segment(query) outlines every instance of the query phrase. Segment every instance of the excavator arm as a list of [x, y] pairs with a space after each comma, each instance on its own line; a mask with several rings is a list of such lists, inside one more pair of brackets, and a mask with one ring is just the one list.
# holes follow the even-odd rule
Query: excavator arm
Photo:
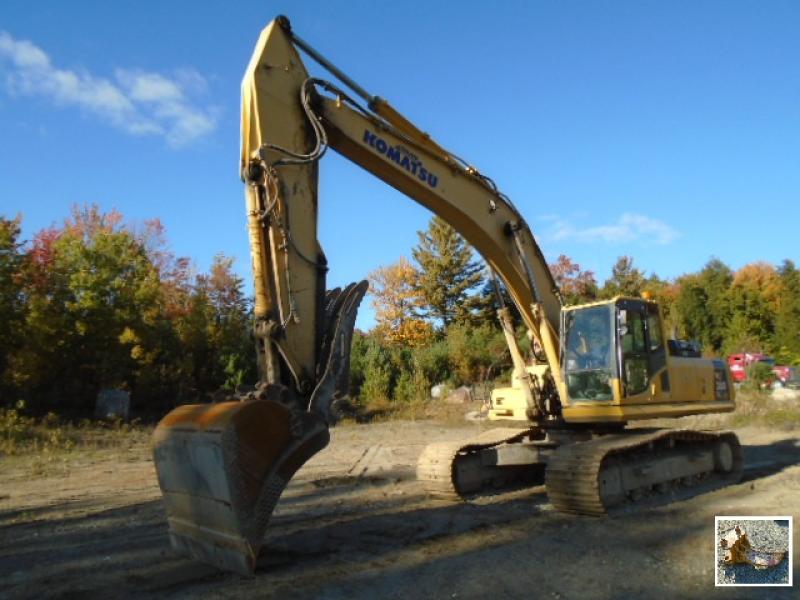
[[[268, 520], [285, 486], [298, 468], [329, 442], [328, 425], [333, 421], [336, 401], [347, 394], [350, 348], [357, 308], [368, 287], [365, 281], [327, 292], [325, 284], [326, 260], [316, 235], [318, 161], [329, 147], [443, 218], [481, 254], [491, 270], [504, 283], [523, 320], [543, 350], [549, 370], [548, 383], [528, 375], [505, 308], [498, 311], [518, 375], [523, 382], [531, 419], [542, 421], [554, 415], [541, 390], [561, 387], [558, 339], [561, 300], [550, 270], [525, 220], [487, 176], [443, 148], [380, 98], [369, 95], [294, 34], [287, 20], [281, 16], [263, 29], [242, 84], [241, 149], [240, 172], [245, 185], [248, 227], [255, 291], [255, 333], [260, 379], [256, 390], [219, 404], [179, 406], [162, 420], [155, 433], [154, 452], [174, 549], [227, 569], [249, 574], [253, 570]], [[349, 91], [330, 82], [310, 77], [298, 52], [298, 47], [333, 73]], [[366, 107], [351, 97], [351, 92], [366, 102]]]

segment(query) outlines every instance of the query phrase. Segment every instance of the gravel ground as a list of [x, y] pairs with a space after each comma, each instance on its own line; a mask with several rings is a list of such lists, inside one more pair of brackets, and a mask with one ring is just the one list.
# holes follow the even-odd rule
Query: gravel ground
[[[789, 520], [755, 519], [742, 518], [737, 520], [719, 520], [717, 526], [717, 540], [728, 531], [738, 525], [747, 535], [751, 545], [755, 549], [773, 552], [788, 551], [790, 547], [789, 538]], [[724, 552], [720, 551], [717, 560], [717, 581], [721, 584], [785, 584], [789, 582], [789, 561], [788, 554], [775, 568], [757, 569], [750, 565], [725, 566], [722, 561]]]
[[[433, 598], [437, 599], [532, 598], [549, 600], [798, 600], [797, 589], [786, 587], [714, 587], [715, 515], [790, 515], [800, 523], [800, 440], [795, 431], [754, 427], [737, 430], [744, 448], [745, 468], [743, 482], [688, 499], [605, 518], [575, 516], [557, 512], [548, 501], [545, 486], [480, 496], [470, 501], [454, 503], [426, 496], [416, 480], [415, 465], [421, 451], [431, 441], [453, 441], [476, 435], [488, 424], [422, 421], [389, 421], [333, 428], [331, 444], [300, 469], [283, 494], [270, 523], [255, 573], [251, 578], [223, 572], [177, 555], [170, 548], [166, 519], [148, 441], [142, 440], [125, 452], [110, 450], [68, 453], [37, 476], [32, 474], [32, 457], [0, 457], [0, 600], [106, 600], [129, 599], [246, 600], [260, 598], [325, 600]], [[800, 564], [793, 566], [795, 580], [800, 581]], [[800, 532], [794, 531], [794, 547], [800, 547]]]

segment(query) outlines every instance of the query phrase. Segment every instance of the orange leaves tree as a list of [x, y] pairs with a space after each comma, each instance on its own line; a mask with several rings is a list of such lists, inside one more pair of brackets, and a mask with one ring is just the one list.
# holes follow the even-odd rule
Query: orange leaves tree
[[778, 310], [781, 287], [781, 280], [774, 266], [768, 263], [761, 261], [745, 265], [735, 273], [730, 290], [731, 319], [726, 338], [725, 351], [729, 353], [740, 351], [765, 351], [765, 342], [771, 341], [775, 330], [775, 317]]
[[434, 332], [430, 324], [416, 316], [416, 311], [420, 306], [420, 301], [416, 290], [417, 270], [402, 256], [395, 263], [375, 269], [368, 276], [376, 323], [375, 332], [387, 342], [412, 347], [416, 347], [429, 342]]
[[580, 265], [562, 253], [549, 267], [564, 299], [567, 304], [576, 304], [596, 300], [598, 288], [594, 273], [590, 270], [583, 270]]

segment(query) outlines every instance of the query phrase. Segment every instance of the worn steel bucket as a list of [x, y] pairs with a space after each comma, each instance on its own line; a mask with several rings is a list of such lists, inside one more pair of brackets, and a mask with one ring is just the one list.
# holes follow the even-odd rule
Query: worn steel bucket
[[178, 552], [224, 569], [246, 574], [253, 572], [266, 527], [280, 495], [296, 470], [329, 442], [329, 433], [326, 423], [315, 414], [290, 411], [285, 405], [273, 400], [246, 400], [213, 404], [180, 406], [164, 417], [154, 432], [154, 455], [159, 484], [163, 494], [173, 548]]

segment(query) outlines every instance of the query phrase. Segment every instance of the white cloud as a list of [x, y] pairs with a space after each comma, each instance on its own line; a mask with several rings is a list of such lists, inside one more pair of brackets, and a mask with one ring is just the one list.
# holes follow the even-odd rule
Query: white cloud
[[573, 221], [568, 221], [558, 216], [548, 215], [543, 219], [552, 223], [551, 228], [548, 233], [549, 238], [556, 241], [563, 240], [582, 242], [603, 242], [608, 243], [629, 242], [637, 242], [648, 244], [667, 245], [682, 235], [665, 222], [648, 216], [634, 213], [624, 213], [615, 222], [585, 227], [577, 227]]
[[159, 74], [140, 71], [131, 71], [119, 69], [115, 74], [117, 79], [128, 94], [129, 98], [145, 110], [149, 110], [154, 119], [163, 123], [170, 123], [170, 127], [166, 129], [165, 135], [170, 144], [179, 145], [211, 132], [216, 126], [215, 111], [207, 109], [203, 110], [191, 106], [186, 97], [186, 88], [199, 88], [205, 86], [205, 81], [200, 74], [193, 71], [182, 71], [178, 77], [171, 79]]
[[59, 106], [76, 106], [100, 117], [121, 130], [134, 135], [161, 135], [173, 146], [184, 145], [213, 131], [216, 126], [217, 111], [212, 107], [195, 105], [188, 97], [190, 93], [202, 93], [206, 88], [205, 78], [193, 70], [180, 70], [171, 78], [161, 74], [136, 70], [117, 69], [113, 80], [95, 76], [83, 69], [76, 70], [56, 68], [46, 53], [30, 41], [14, 39], [8, 32], [0, 31], [0, 68], [5, 64], [5, 89], [13, 95], [40, 96], [51, 100]]
[[115, 74], [119, 82], [126, 87], [129, 95], [133, 100], [143, 102], [180, 102], [183, 98], [183, 94], [178, 84], [159, 74], [118, 69]]

